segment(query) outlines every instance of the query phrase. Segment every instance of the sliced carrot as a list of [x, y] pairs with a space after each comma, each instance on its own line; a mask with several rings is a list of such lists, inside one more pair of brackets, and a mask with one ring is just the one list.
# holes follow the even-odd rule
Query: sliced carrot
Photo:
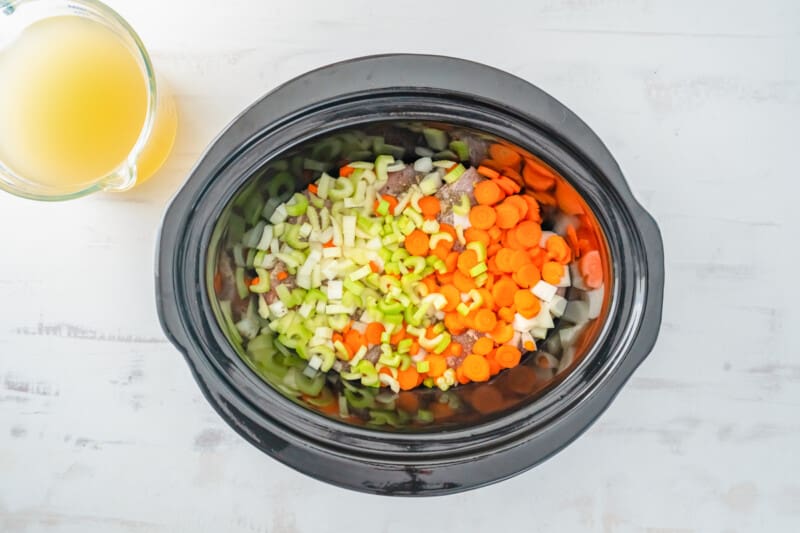
[[439, 287], [436, 283], [433, 275], [428, 275], [420, 281], [425, 285], [428, 290], [428, 293], [438, 292]]
[[564, 272], [564, 266], [560, 263], [553, 261], [548, 261], [543, 264], [541, 274], [544, 281], [552, 285], [557, 285], [563, 276]]
[[491, 310], [483, 308], [477, 311], [475, 318], [475, 330], [486, 333], [491, 332], [497, 324], [497, 319], [495, 314]]
[[448, 272], [452, 272], [456, 270], [459, 253], [457, 252], [450, 252], [445, 260], [445, 265]]
[[399, 370], [398, 372], [397, 379], [401, 390], [406, 391], [410, 390], [416, 387], [418, 382], [419, 374], [415, 367], [416, 366], [411, 365], [405, 370]]
[[278, 281], [282, 281], [286, 280], [289, 276], [289, 274], [285, 271], [281, 271], [276, 274], [276, 277]]
[[478, 264], [478, 259], [477, 254], [473, 249], [468, 249], [460, 254], [457, 262], [457, 266], [460, 272], [470, 277], [470, 269], [471, 269]]
[[523, 200], [528, 204], [528, 210], [527, 214], [526, 219], [537, 223], [541, 223], [542, 221], [539, 204], [533, 196], [527, 195], [522, 195]]
[[519, 270], [513, 273], [513, 279], [520, 287], [527, 288], [535, 286], [540, 279], [540, 272], [538, 267], [531, 262], [522, 266]]
[[251, 279], [249, 284], [250, 286], [254, 286], [259, 284], [261, 280], [260, 279], [257, 275], [256, 277], [255, 277]]
[[510, 167], [505, 167], [500, 170], [501, 175], [510, 179], [520, 185], [523, 183], [523, 179], [519, 172], [515, 169]]
[[442, 310], [446, 312], [450, 312], [455, 310], [459, 303], [461, 303], [461, 292], [453, 285], [447, 285], [443, 286], [439, 288], [439, 293], [443, 295], [447, 301], [447, 303]]
[[453, 283], [461, 292], [466, 293], [473, 289], [477, 288], [476, 284], [472, 277], [463, 273], [460, 270], [456, 270], [453, 274]]
[[308, 187], [309, 192], [314, 193], [312, 194], [317, 194], [318, 190], [318, 186], [317, 185], [312, 183], [313, 184], [309, 184]]
[[483, 205], [478, 205], [471, 208], [469, 215], [469, 218], [471, 225], [479, 229], [488, 229], [494, 225], [497, 220], [497, 212], [491, 207]]
[[498, 347], [495, 353], [495, 359], [503, 368], [513, 368], [519, 364], [521, 357], [521, 352], [516, 347], [508, 345], [504, 345], [499, 347]]
[[470, 311], [467, 315], [462, 318], [463, 322], [467, 328], [471, 329], [475, 329], [475, 319], [477, 312], [477, 308], [476, 310]]
[[426, 256], [429, 250], [429, 239], [428, 235], [419, 229], [415, 229], [406, 237], [404, 245], [406, 249], [411, 255], [418, 256]]
[[333, 239], [329, 239], [329, 241], [325, 242], [323, 245], [324, 248], [328, 248], [336, 246], [335, 245], [333, 241]]
[[449, 254], [452, 248], [452, 243], [445, 240], [440, 240], [436, 245], [432, 252], [435, 256], [444, 261]]
[[428, 375], [434, 378], [441, 377], [447, 369], [447, 362], [445, 358], [441, 355], [434, 354], [430, 354], [426, 357], [426, 361], [428, 361], [429, 365]]
[[494, 350], [488, 354], [487, 354], [486, 358], [490, 366], [490, 374], [493, 376], [498, 374], [502, 369], [495, 359], [494, 355], [496, 354]]
[[506, 198], [503, 203], [506, 203], [512, 205], [518, 209], [519, 215], [520, 220], [524, 220], [526, 217], [528, 209], [528, 204], [521, 195], [514, 194]]
[[466, 384], [470, 382], [470, 380], [464, 373], [463, 368], [464, 367], [460, 366], [456, 369], [456, 377], [457, 381], [461, 384]]
[[500, 189], [507, 195], [513, 195], [521, 191], [521, 187], [515, 182], [511, 179], [502, 175], [499, 179], [494, 180], [497, 184]]
[[489, 228], [488, 232], [490, 237], [493, 242], [497, 242], [498, 241], [502, 238], [503, 232], [500, 228], [492, 226], [494, 227], [490, 228]]
[[523, 169], [523, 178], [526, 185], [534, 190], [542, 192], [551, 189], [556, 183], [555, 174], [546, 166], [532, 159], [526, 159]]
[[555, 196], [560, 210], [568, 215], [580, 215], [584, 213], [583, 205], [579, 194], [570, 186], [564, 182], [557, 182], [556, 187]]
[[503, 320], [507, 322], [513, 322], [515, 312], [513, 308], [507, 307], [501, 307], [498, 311], [498, 316]]
[[599, 252], [596, 250], [592, 250], [585, 254], [584, 254], [579, 263], [579, 269], [584, 279], [584, 283], [590, 288], [595, 289], [600, 287], [603, 283], [603, 270], [601, 258]]
[[372, 322], [367, 325], [365, 332], [365, 336], [366, 340], [369, 344], [381, 344], [381, 336], [385, 329], [382, 323], [378, 322]]
[[519, 308], [518, 307], [517, 312], [525, 318], [529, 319], [534, 317], [538, 315], [541, 310], [541, 304], [538, 299], [537, 299], [535, 304], [529, 307]]
[[498, 242], [490, 242], [492, 243], [487, 246], [487, 256], [490, 257], [494, 256], [502, 247], [502, 243]]
[[345, 335], [345, 344], [353, 353], [357, 352], [360, 348], [366, 344], [364, 337], [361, 333], [354, 329], [350, 329]]
[[457, 238], [457, 233], [455, 229], [452, 225], [445, 223], [441, 223], [439, 227], [439, 231], [442, 232], [448, 233], [454, 240]]
[[491, 240], [488, 232], [484, 230], [479, 229], [472, 227], [468, 227], [464, 232], [464, 236], [467, 242], [479, 242], [483, 244], [488, 248], [490, 244]]
[[566, 229], [567, 235], [567, 241], [573, 253], [573, 256], [577, 258], [581, 255], [578, 236], [574, 226], [571, 224], [569, 224]]
[[491, 179], [497, 179], [500, 175], [498, 171], [483, 164], [477, 167], [477, 172], [481, 175]]
[[480, 337], [474, 344], [472, 349], [473, 353], [480, 355], [485, 355], [489, 353], [494, 347], [494, 342], [488, 337]]
[[518, 249], [513, 251], [511, 261], [513, 274], [519, 271], [524, 265], [531, 263], [530, 257], [527, 251], [522, 249]]
[[497, 223], [497, 227], [504, 229], [509, 229], [515, 227], [519, 221], [519, 212], [517, 208], [504, 202], [495, 208]]
[[478, 292], [483, 300], [482, 306], [488, 309], [492, 310], [494, 307], [494, 299], [491, 293], [491, 289], [483, 287], [478, 289]]
[[424, 216], [429, 219], [434, 219], [438, 215], [441, 210], [441, 206], [439, 200], [434, 196], [425, 196], [418, 201], [418, 204], [421, 211]]
[[518, 224], [517, 229], [516, 236], [519, 242], [526, 248], [531, 248], [539, 245], [542, 233], [542, 230], [540, 225], [534, 222], [528, 220], [524, 220]]
[[394, 345], [398, 344], [405, 336], [406, 332], [404, 327], [402, 327], [390, 337], [390, 343]]
[[494, 258], [497, 266], [500, 271], [504, 272], [509, 273], [513, 272], [513, 256], [514, 250], [510, 248], [501, 248], [497, 253]]
[[554, 195], [548, 192], [539, 192], [535, 191], [531, 193], [534, 198], [541, 204], [551, 206], [557, 206], [557, 201]]
[[456, 335], [463, 333], [465, 330], [465, 325], [463, 322], [462, 316], [456, 312], [448, 312], [445, 316], [444, 322], [446, 327], [451, 334]]
[[482, 288], [487, 289], [485, 290], [491, 291], [493, 287], [495, 279], [495, 275], [491, 272], [490, 271], [487, 275], [486, 281], [484, 284]]
[[435, 338], [437, 335], [432, 324], [426, 328], [425, 332], [425, 336], [427, 339], [431, 339]]
[[449, 354], [455, 357], [460, 357], [463, 352], [463, 346], [458, 342], [451, 342], [448, 347]]
[[499, 344], [503, 344], [510, 341], [513, 338], [514, 332], [512, 325], [508, 323], [502, 322], [498, 322], [497, 327], [490, 333], [495, 342]]
[[222, 276], [220, 272], [216, 272], [218, 273], [215, 273], [213, 283], [215, 292], [218, 293], [222, 292], [223, 286], [223, 281]]
[[505, 194], [497, 184], [493, 181], [484, 180], [477, 183], [474, 188], [474, 195], [476, 200], [479, 204], [491, 206], [503, 200], [505, 196]]
[[351, 166], [347, 165], [340, 168], [339, 172], [339, 176], [342, 177], [349, 177], [355, 170], [355, 168]]
[[508, 147], [498, 143], [490, 145], [488, 152], [493, 161], [495, 161], [502, 167], [510, 167], [513, 169], [518, 169], [522, 161], [521, 156], [514, 150]]
[[488, 361], [482, 356], [475, 354], [469, 354], [464, 360], [461, 365], [464, 373], [471, 381], [480, 382], [488, 381], [490, 377], [490, 370]]
[[409, 355], [413, 356], [418, 354], [420, 349], [420, 345], [418, 341], [419, 340], [414, 339], [409, 349]]
[[571, 251], [564, 238], [559, 235], [553, 235], [547, 239], [546, 245], [546, 249], [548, 253], [552, 258], [560, 263], [565, 264], [569, 263], [571, 260]]
[[514, 296], [514, 304], [518, 309], [523, 308], [527, 308], [532, 307], [538, 302], [538, 298], [532, 293], [528, 290], [523, 289], [516, 292]]
[[453, 282], [453, 273], [441, 274], [437, 273], [436, 276], [438, 282], [442, 285], [448, 284], [452, 284]]
[[498, 266], [496, 260], [496, 256], [492, 257], [488, 257], [490, 258], [487, 260], [487, 265], [488, 271], [492, 274], [500, 274], [503, 272]]
[[380, 272], [380, 266], [374, 261], [370, 261], [369, 264], [370, 268], [372, 272], [376, 273]]
[[518, 250], [524, 249], [525, 247], [518, 239], [518, 232], [515, 227], [506, 232], [504, 241], [504, 245], [513, 249]]
[[513, 303], [514, 295], [518, 288], [518, 286], [509, 278], [505, 277], [497, 281], [496, 281], [492, 289], [492, 294], [496, 305], [500, 307], [510, 307]]

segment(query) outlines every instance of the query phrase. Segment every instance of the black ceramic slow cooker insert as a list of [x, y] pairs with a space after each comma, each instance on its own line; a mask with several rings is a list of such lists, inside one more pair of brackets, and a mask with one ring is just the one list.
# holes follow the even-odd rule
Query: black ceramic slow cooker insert
[[[169, 207], [163, 222], [157, 260], [157, 299], [161, 323], [170, 340], [182, 351], [207, 400], [240, 435], [274, 458], [317, 479], [364, 492], [398, 495], [432, 495], [453, 493], [499, 481], [531, 468], [568, 444], [596, 420], [651, 349], [659, 330], [664, 276], [662, 242], [656, 224], [633, 197], [614, 158], [587, 125], [555, 99], [525, 81], [491, 67], [444, 56], [388, 55], [354, 59], [309, 72], [277, 88], [241, 114], [211, 145]], [[606, 269], [605, 290], [598, 318], [579, 331], [563, 320], [537, 348], [559, 362], [553, 369], [536, 365], [537, 353], [526, 354], [519, 367], [502, 372], [487, 383], [471, 383], [444, 391], [424, 388], [397, 394], [326, 376], [304, 376], [296, 356], [276, 343], [256, 358], [243, 347], [232, 324], [231, 303], [219, 296], [219, 280], [233, 256], [231, 236], [247, 203], [265, 203], [306, 187], [326, 165], [338, 166], [353, 160], [368, 160], [386, 149], [410, 162], [428, 130], [469, 144], [468, 164], [477, 165], [484, 145], [499, 142], [552, 169], [557, 175], [556, 196], [569, 195], [588, 236], [599, 246]]]

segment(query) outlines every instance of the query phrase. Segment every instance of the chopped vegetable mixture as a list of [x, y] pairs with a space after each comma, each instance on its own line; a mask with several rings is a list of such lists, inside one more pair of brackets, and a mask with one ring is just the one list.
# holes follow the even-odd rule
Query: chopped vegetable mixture
[[[587, 291], [602, 288], [604, 275], [600, 254], [568, 223], [561, 234], [543, 230], [540, 202], [557, 204], [568, 214], [580, 214], [582, 206], [556, 185], [555, 175], [545, 166], [502, 145], [491, 144], [488, 157], [477, 169], [452, 160], [421, 157], [409, 165], [385, 153], [372, 161], [355, 161], [338, 169], [337, 177], [324, 172], [306, 190], [254, 213], [235, 252], [239, 266], [235, 271], [236, 288], [242, 301], [257, 294], [256, 310], [282, 346], [292, 349], [307, 362], [306, 375], [335, 371], [345, 380], [371, 387], [388, 387], [395, 392], [423, 386], [444, 389], [471, 382], [486, 382], [504, 369], [518, 366], [525, 352], [533, 352], [562, 315], [577, 325], [599, 315], [599, 301], [566, 301], [566, 287], [575, 286]], [[245, 318], [235, 325], [239, 333], [248, 340], [259, 336], [259, 322]], [[275, 189], [292, 186], [292, 178], [279, 175], [271, 180]], [[467, 160], [467, 155], [453, 153], [454, 159]], [[557, 365], [546, 358], [536, 364]], [[456, 146], [460, 153], [468, 147]]]

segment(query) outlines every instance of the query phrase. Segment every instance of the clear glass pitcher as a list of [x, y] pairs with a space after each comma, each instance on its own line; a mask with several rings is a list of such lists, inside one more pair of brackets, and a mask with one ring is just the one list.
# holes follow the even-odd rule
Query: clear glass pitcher
[[172, 148], [177, 128], [177, 114], [172, 96], [156, 76], [149, 56], [140, 38], [125, 20], [111, 8], [96, 0], [0, 0], [0, 78], [3, 88], [0, 98], [0, 188], [15, 195], [38, 200], [67, 200], [99, 191], [123, 191], [149, 178], [162, 166]]

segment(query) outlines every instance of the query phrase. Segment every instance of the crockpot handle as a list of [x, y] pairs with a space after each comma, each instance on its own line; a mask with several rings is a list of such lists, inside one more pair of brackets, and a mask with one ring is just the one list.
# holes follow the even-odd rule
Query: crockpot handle
[[646, 277], [647, 281], [644, 306], [641, 320], [641, 324], [631, 348], [629, 361], [635, 366], [631, 370], [641, 364], [653, 348], [659, 334], [661, 323], [665, 274], [663, 242], [660, 231], [655, 221], [649, 213], [637, 204], [634, 212], [637, 228], [641, 236], [645, 251], [647, 268]]

